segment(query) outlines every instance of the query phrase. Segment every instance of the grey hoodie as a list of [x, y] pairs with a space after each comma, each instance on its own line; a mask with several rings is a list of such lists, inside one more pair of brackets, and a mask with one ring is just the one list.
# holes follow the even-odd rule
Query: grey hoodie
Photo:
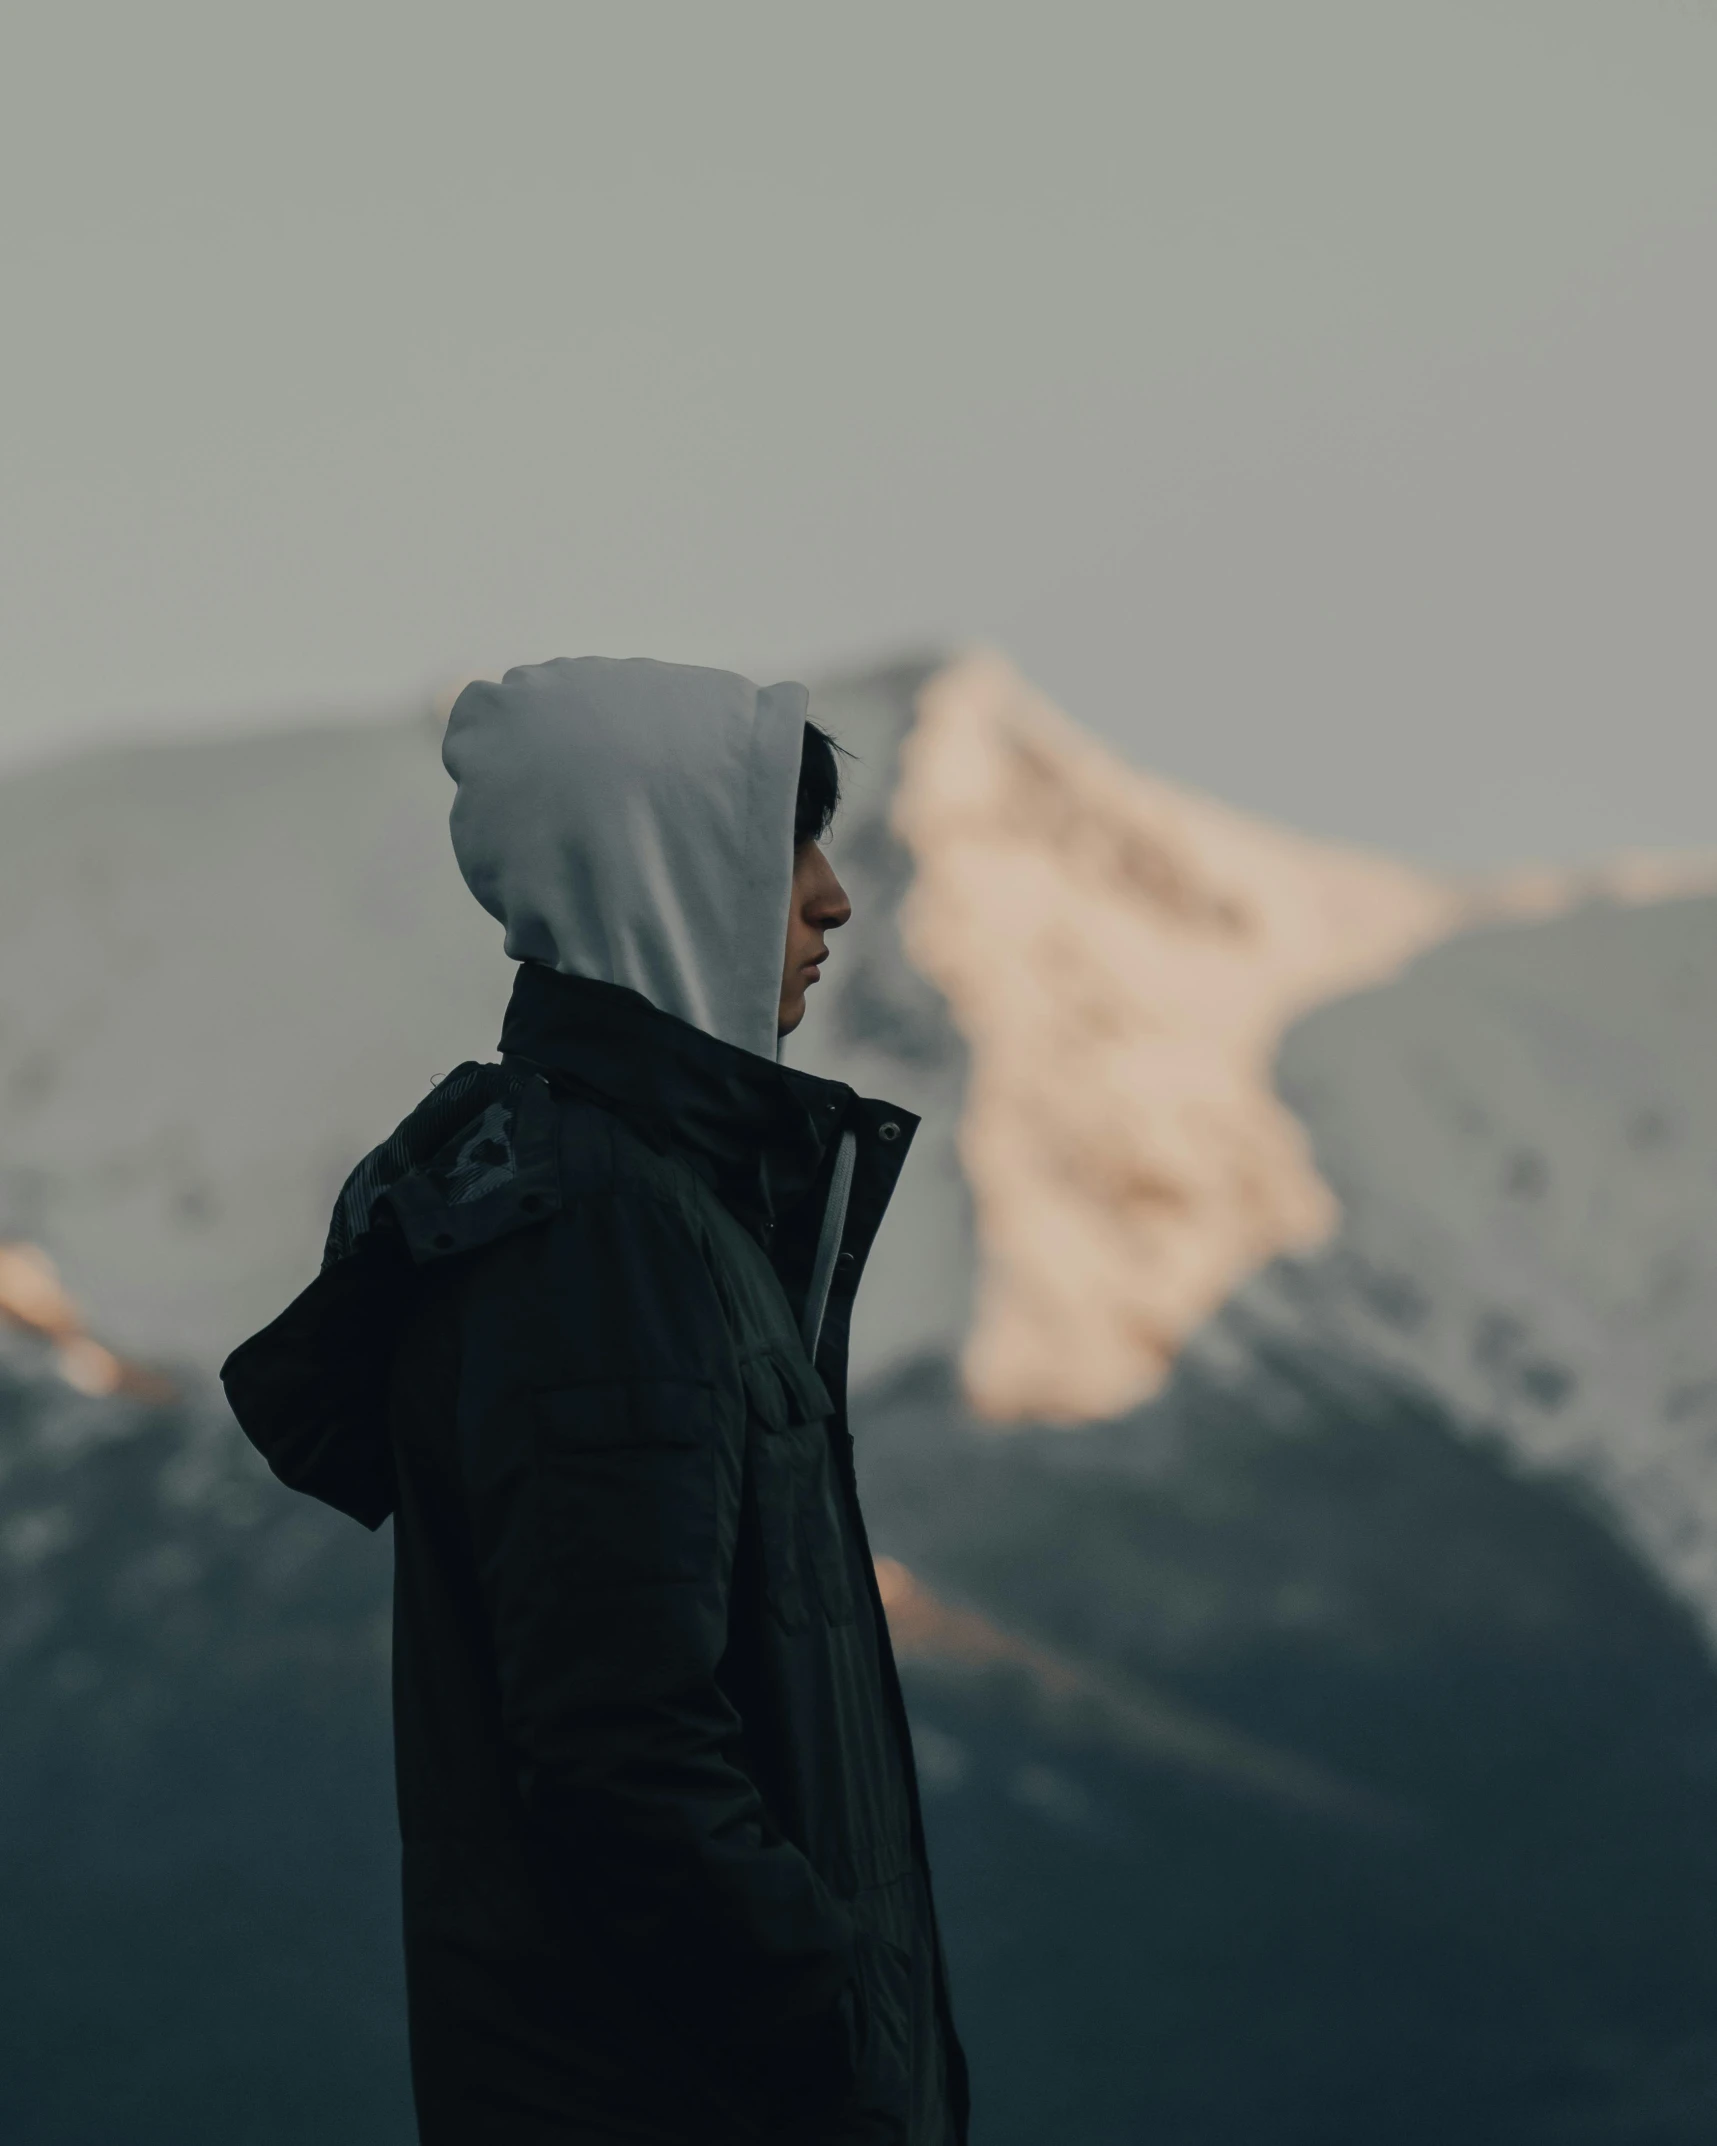
[[458, 696], [447, 725], [442, 760], [458, 786], [450, 825], [457, 862], [473, 894], [503, 925], [508, 956], [633, 989], [657, 1008], [746, 1051], [773, 1058], [793, 858], [792, 829], [808, 693], [796, 682], [762, 687], [722, 669], [584, 656], [509, 669], [499, 683], [475, 681]]

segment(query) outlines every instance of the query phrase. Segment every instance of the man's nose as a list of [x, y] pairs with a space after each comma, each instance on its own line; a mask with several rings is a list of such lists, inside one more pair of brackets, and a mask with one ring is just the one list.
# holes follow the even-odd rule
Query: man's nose
[[826, 930], [839, 928], [851, 918], [852, 904], [843, 886], [831, 873], [829, 887], [817, 910], [817, 921]]

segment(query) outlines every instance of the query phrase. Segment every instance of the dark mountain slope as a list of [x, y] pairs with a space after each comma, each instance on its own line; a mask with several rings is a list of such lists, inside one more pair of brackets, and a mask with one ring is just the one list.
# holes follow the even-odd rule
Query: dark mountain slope
[[0, 2137], [17, 2146], [276, 2146], [409, 2140], [387, 1719], [388, 1542], [278, 1489], [212, 1399], [145, 1408], [72, 1396], [14, 1355], [0, 1368], [0, 1780]]
[[1515, 1471], [1501, 1446], [1454, 1425], [1429, 1397], [1333, 1360], [1267, 1343], [1240, 1380], [1185, 1368], [1158, 1404], [1111, 1426], [998, 1435], [962, 1419], [944, 1372], [927, 1364], [871, 1398], [862, 1450], [875, 1539], [951, 1603], [979, 1612], [1148, 1706], [1164, 1698], [1376, 1795], [1380, 1817], [1298, 1809], [1249, 1764], [1151, 1760], [1009, 1666], [977, 1667], [931, 1648], [908, 1667], [928, 1778], [937, 1865], [983, 2100], [985, 2146], [1183, 2139], [1209, 2146], [1416, 2146], [1709, 2139], [1717, 2116], [1717, 1680], [1692, 1619], [1630, 1555], [1580, 1490]]
[[[1717, 1682], [1691, 1622], [1575, 1490], [1532, 1476], [1412, 1390], [1264, 1339], [1253, 1363], [1222, 1376], [1187, 1365], [1160, 1402], [1112, 1426], [996, 1435], [964, 1417], [945, 1366], [925, 1361], [868, 1397], [858, 1427], [875, 1539], [958, 1614], [1028, 1644], [1012, 1663], [903, 1639], [941, 1891], [980, 2088], [980, 2146], [1114, 2146], [1174, 2139], [1210, 2146], [1562, 2146], [1562, 2141], [1702, 2146], [1717, 2119]], [[6, 1503], [0, 1546], [0, 1905], [13, 1940], [0, 1955], [0, 2135], [23, 2146], [198, 2146], [407, 2139], [384, 1691], [388, 1544], [277, 1490], [215, 1407], [78, 1401], [14, 1352], [0, 1388]], [[1135, 1732], [1159, 1718], [1203, 1727], [1190, 1758]], [[1356, 1793], [1302, 1797], [1261, 1752]]]

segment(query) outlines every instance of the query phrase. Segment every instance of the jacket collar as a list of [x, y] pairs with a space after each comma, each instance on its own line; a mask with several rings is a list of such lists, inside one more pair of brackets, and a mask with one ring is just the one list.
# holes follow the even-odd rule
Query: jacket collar
[[778, 1223], [791, 1236], [844, 1128], [863, 1132], [868, 1120], [891, 1124], [888, 1192], [917, 1120], [884, 1104], [867, 1105], [847, 1084], [819, 1078], [728, 1044], [661, 1010], [630, 989], [559, 973], [540, 963], [525, 960], [518, 971], [499, 1043], [504, 1062], [523, 1062], [542, 1068], [562, 1092], [581, 1095], [614, 1113], [654, 1147], [682, 1155], [744, 1224], [770, 1241]]

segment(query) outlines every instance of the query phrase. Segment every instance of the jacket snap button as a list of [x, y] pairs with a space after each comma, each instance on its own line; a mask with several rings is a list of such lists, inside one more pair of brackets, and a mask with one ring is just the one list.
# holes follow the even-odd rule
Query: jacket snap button
[[522, 1197], [519, 1203], [521, 1211], [529, 1213], [538, 1212], [544, 1204], [542, 1196], [536, 1193], [528, 1193]]
[[446, 1232], [440, 1232], [432, 1240], [434, 1248], [438, 1250], [446, 1250], [451, 1248], [455, 1241], [453, 1236]]
[[892, 1142], [899, 1137], [901, 1129], [897, 1122], [890, 1120], [880, 1125], [878, 1129], [878, 1137], [885, 1142]]
[[855, 1262], [853, 1252], [845, 1251], [838, 1255], [836, 1264], [839, 1269], [846, 1270], [851, 1269]]

